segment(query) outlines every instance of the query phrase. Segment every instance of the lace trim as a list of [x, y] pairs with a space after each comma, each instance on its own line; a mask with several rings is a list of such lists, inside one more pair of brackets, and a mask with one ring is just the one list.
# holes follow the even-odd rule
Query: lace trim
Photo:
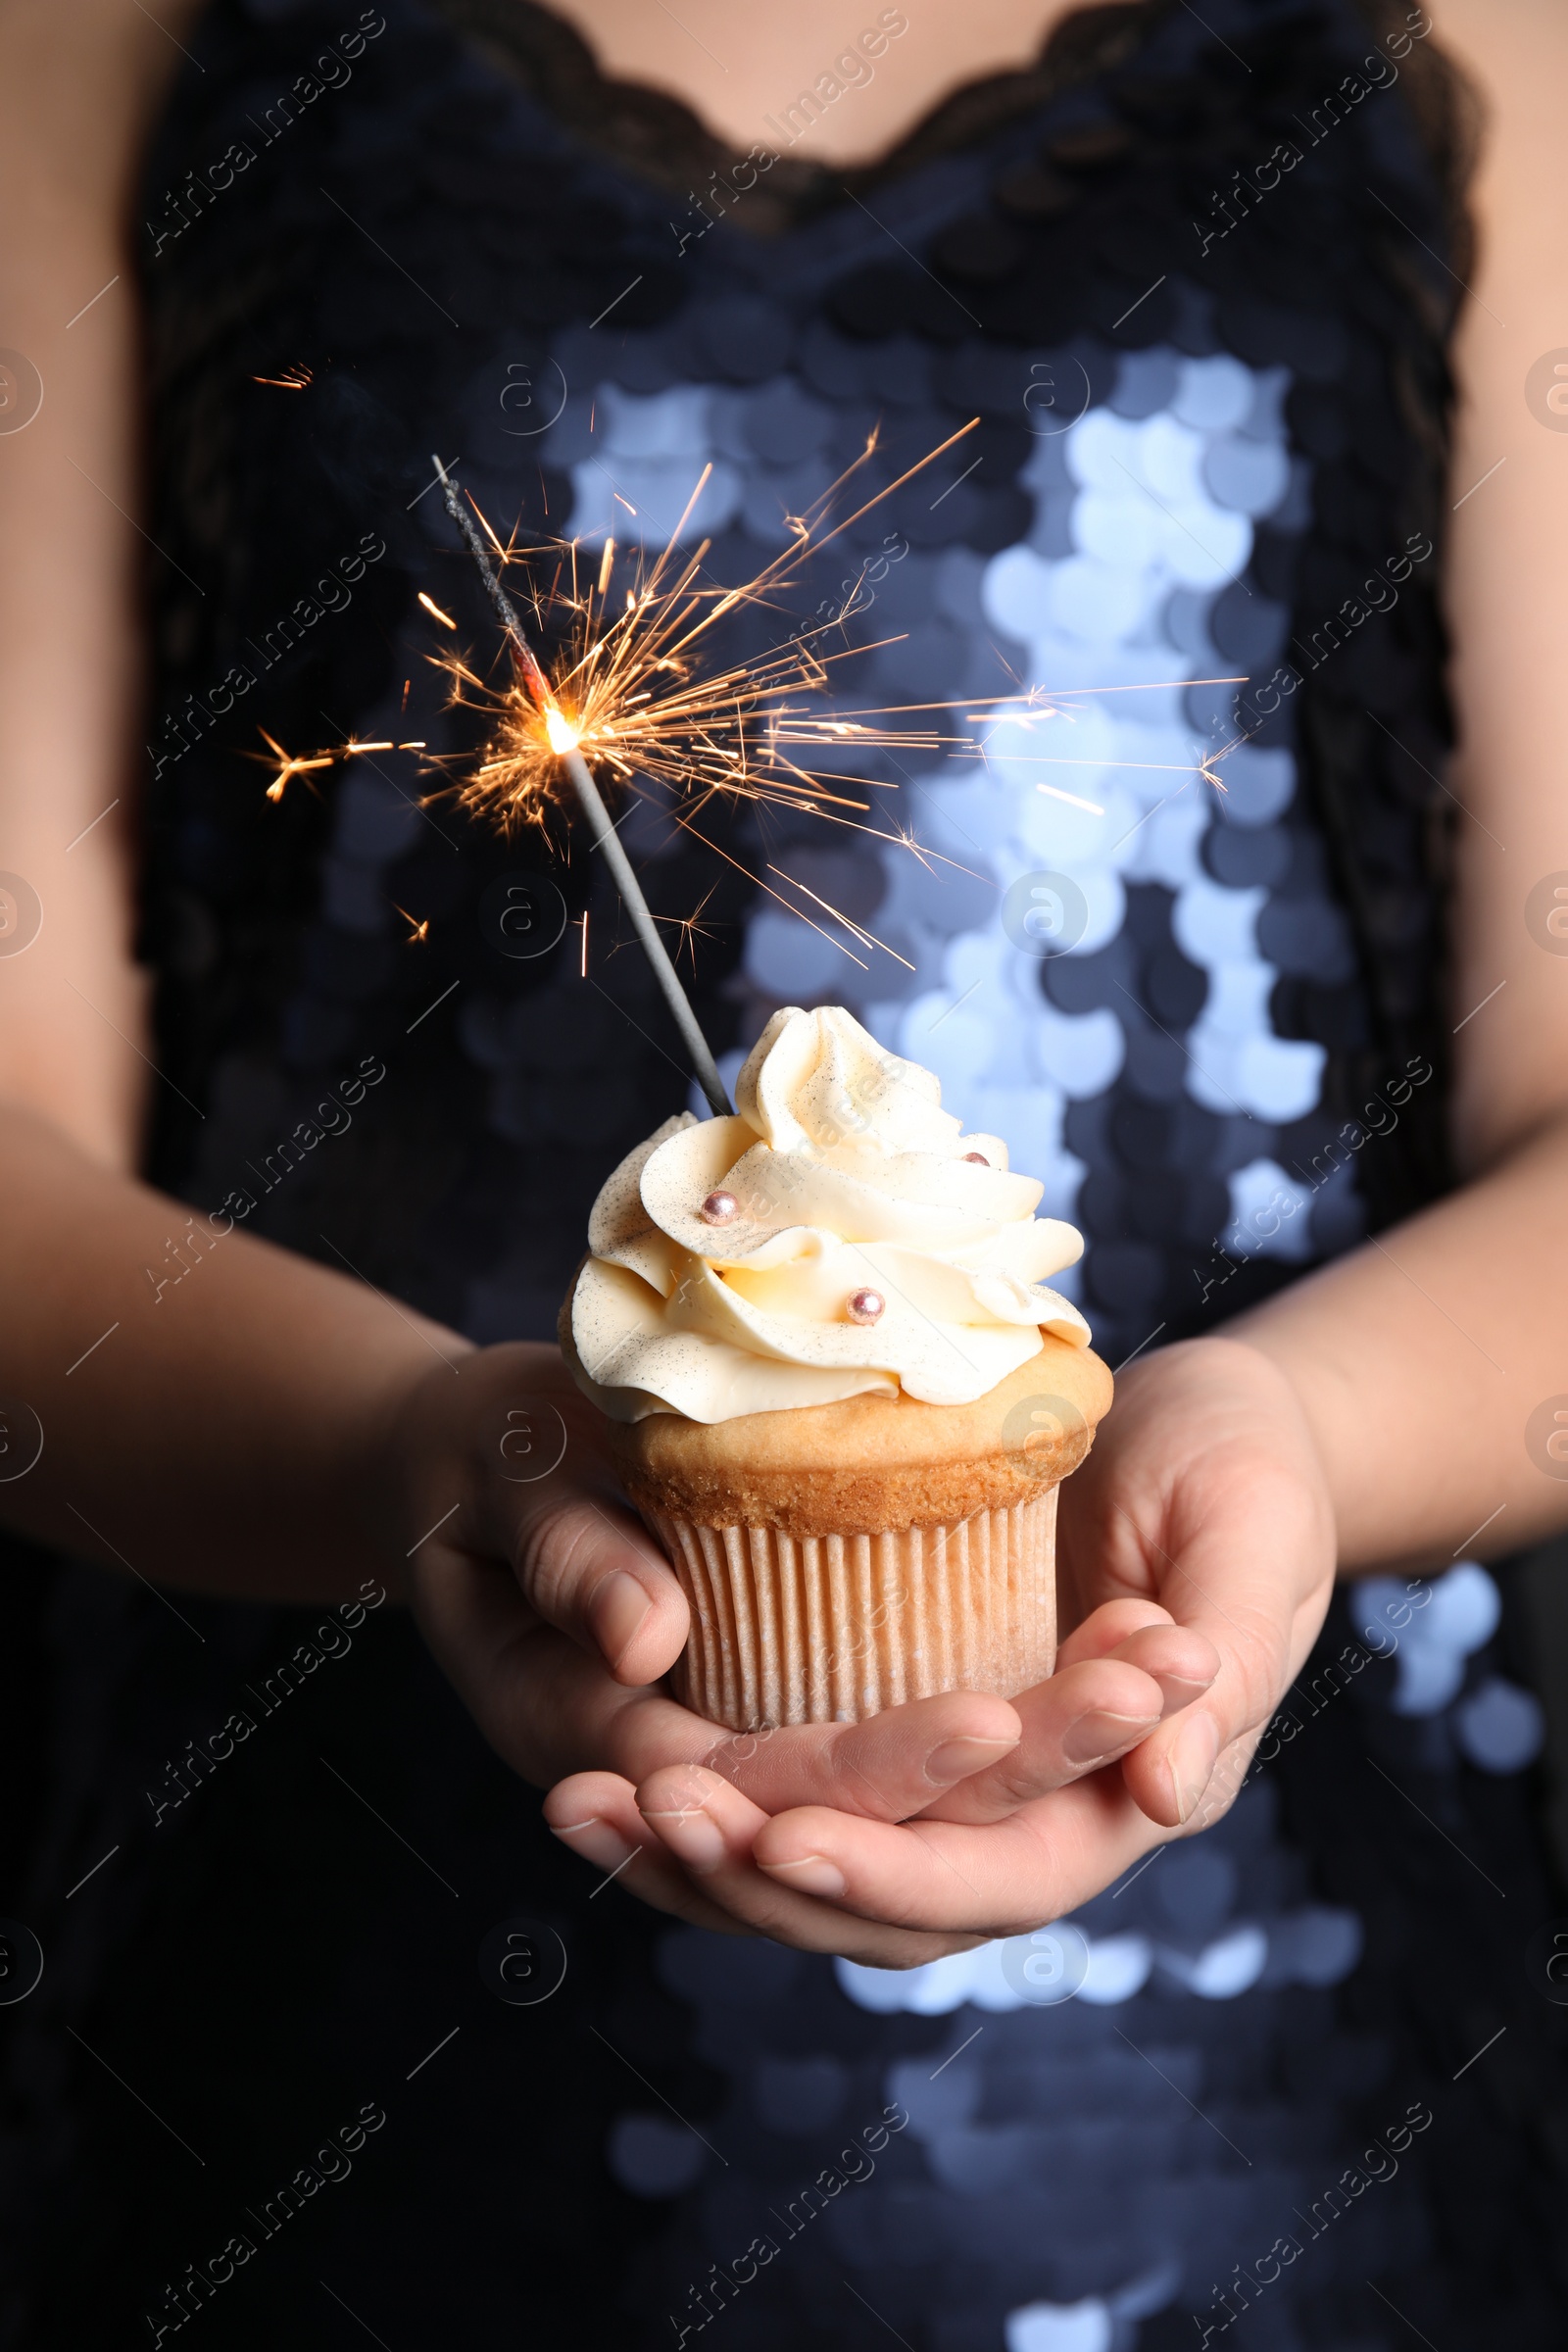
[[[1479, 92], [1458, 64], [1430, 36], [1416, 40], [1398, 65], [1408, 114], [1439, 183], [1444, 204], [1450, 270], [1461, 284], [1473, 275], [1475, 233], [1468, 199], [1485, 123], [1485, 112]], [[1375, 39], [1386, 44], [1393, 35], [1409, 33], [1411, 14], [1423, 15], [1430, 25], [1431, 16], [1407, 6], [1407, 0], [1349, 0]]]
[[[715, 135], [689, 104], [643, 83], [607, 74], [574, 25], [535, 0], [426, 0], [433, 12], [484, 53], [494, 67], [521, 85], [578, 140], [671, 194], [685, 195], [736, 161], [734, 144]], [[1172, 0], [1091, 0], [1054, 26], [1033, 66], [971, 80], [940, 101], [881, 157], [846, 170], [780, 156], [745, 209], [745, 226], [756, 236], [779, 234], [843, 196], [918, 169], [936, 157], [977, 144], [999, 126], [1129, 64], [1155, 24], [1170, 12]], [[1399, 66], [1410, 117], [1442, 187], [1456, 277], [1469, 277], [1474, 236], [1465, 202], [1483, 121], [1479, 98], [1461, 70], [1428, 37], [1414, 41]], [[1377, 41], [1410, 30], [1406, 0], [1348, 0]]]
[[[645, 84], [607, 75], [575, 27], [534, 0], [427, 0], [434, 12], [485, 52], [491, 63], [524, 86], [575, 138], [669, 192], [683, 195], [736, 162], [735, 145], [713, 133], [690, 105]], [[1126, 63], [1173, 0], [1102, 0], [1075, 11], [1052, 30], [1035, 65], [972, 81], [939, 102], [881, 158], [847, 170], [780, 156], [744, 210], [753, 235], [776, 234], [851, 192], [914, 170], [935, 157], [975, 143], [1002, 123], [1026, 114], [1065, 90]]]

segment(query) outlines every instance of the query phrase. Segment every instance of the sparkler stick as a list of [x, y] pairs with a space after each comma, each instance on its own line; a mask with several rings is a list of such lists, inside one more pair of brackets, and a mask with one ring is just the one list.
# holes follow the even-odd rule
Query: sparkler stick
[[715, 1062], [591, 772], [507, 593], [496, 572], [479, 534], [438, 454], [433, 461], [449, 514], [459, 527], [507, 634], [517, 677], [542, 716], [552, 746], [574, 788], [597, 845], [603, 852], [654, 973], [683, 1038], [699, 1083], [714, 1115], [731, 1115], [732, 1107]]

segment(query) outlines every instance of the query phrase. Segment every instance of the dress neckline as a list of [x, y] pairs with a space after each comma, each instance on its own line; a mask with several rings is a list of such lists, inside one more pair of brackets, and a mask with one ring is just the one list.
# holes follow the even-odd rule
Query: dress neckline
[[[435, 14], [469, 40], [579, 141], [663, 192], [701, 200], [747, 161], [684, 100], [643, 82], [608, 74], [576, 26], [538, 0], [426, 0]], [[848, 166], [808, 162], [778, 153], [731, 222], [760, 240], [783, 232], [830, 206], [977, 142], [1001, 126], [1130, 61], [1155, 24], [1172, 12], [1176, 0], [1088, 0], [1052, 25], [1030, 65], [976, 77], [939, 99], [886, 149], [868, 161]], [[1110, 122], [1064, 134], [1064, 163], [1107, 163], [1128, 142], [1124, 129]], [[760, 139], [750, 156], [767, 148]]]

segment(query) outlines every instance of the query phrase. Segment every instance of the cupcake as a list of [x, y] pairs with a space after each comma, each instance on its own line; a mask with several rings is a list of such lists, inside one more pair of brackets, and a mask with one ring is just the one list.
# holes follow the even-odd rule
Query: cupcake
[[1035, 1214], [1043, 1185], [1011, 1170], [1000, 1138], [961, 1134], [933, 1075], [886, 1051], [844, 1009], [777, 1011], [739, 1074], [734, 1117], [673, 1117], [614, 1170], [593, 1207], [586, 1257], [562, 1313], [561, 1341], [578, 1383], [607, 1415], [617, 1475], [686, 1589], [693, 1630], [673, 1681], [685, 1705], [731, 1728], [861, 1718], [888, 1706], [959, 1687], [1012, 1695], [1049, 1676], [1055, 1651], [1054, 1535], [1058, 1485], [1084, 1458], [1112, 1391], [1078, 1309], [1044, 1283], [1082, 1254], [1072, 1227]]

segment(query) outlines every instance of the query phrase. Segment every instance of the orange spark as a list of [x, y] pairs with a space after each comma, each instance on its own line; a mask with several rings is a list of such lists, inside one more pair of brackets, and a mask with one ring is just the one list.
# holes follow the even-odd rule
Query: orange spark
[[[1090, 702], [1099, 689], [1021, 687], [1000, 696], [867, 709], [830, 702], [836, 665], [902, 640], [892, 634], [867, 645], [852, 644], [838, 617], [805, 624], [759, 653], [725, 660], [716, 626], [728, 613], [780, 614], [816, 555], [976, 428], [976, 417], [874, 494], [844, 500], [844, 486], [868, 464], [879, 445], [874, 431], [848, 469], [788, 525], [787, 543], [751, 580], [729, 587], [710, 585], [703, 564], [710, 542], [680, 543], [711, 469], [701, 469], [679, 521], [662, 553], [606, 539], [596, 573], [578, 565], [578, 541], [555, 542], [502, 557], [501, 574], [544, 645], [544, 662], [515, 651], [506, 684], [492, 685], [455, 652], [432, 658], [450, 680], [452, 702], [487, 713], [491, 730], [477, 760], [449, 788], [466, 809], [488, 812], [505, 831], [528, 822], [547, 828], [564, 802], [563, 757], [578, 750], [602, 785], [658, 799], [678, 825], [859, 964], [855, 949], [896, 952], [781, 867], [752, 874], [694, 822], [710, 803], [772, 805], [844, 825], [946, 866], [957, 862], [915, 842], [911, 828], [871, 822], [870, 789], [897, 789], [845, 764], [877, 754], [995, 758], [988, 733], [1005, 719], [1025, 729]], [[607, 597], [618, 562], [632, 568], [618, 611]], [[1094, 813], [1099, 806], [1045, 782], [1037, 789]], [[696, 939], [696, 916], [677, 920], [689, 945]], [[1168, 691], [1169, 680], [1152, 680], [1141, 691]], [[586, 921], [580, 962], [586, 975]]]
[[[277, 772], [266, 789], [266, 797], [274, 802], [281, 802], [287, 784], [293, 776], [331, 766], [333, 762], [332, 755], [319, 755], [307, 758], [297, 758], [290, 755], [262, 727], [258, 731], [278, 762]], [[261, 755], [250, 754], [249, 758], [260, 759]]]
[[434, 618], [450, 630], [456, 631], [457, 622], [438, 607], [428, 595], [421, 591], [417, 595], [417, 601]]

